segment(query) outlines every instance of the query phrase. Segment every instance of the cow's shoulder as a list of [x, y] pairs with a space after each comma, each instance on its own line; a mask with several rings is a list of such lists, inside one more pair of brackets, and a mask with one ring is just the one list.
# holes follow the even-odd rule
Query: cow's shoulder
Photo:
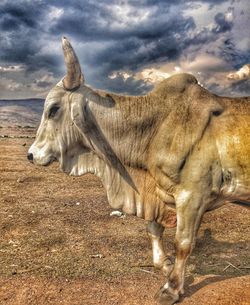
[[152, 92], [153, 94], [157, 94], [163, 96], [174, 94], [179, 94], [184, 92], [189, 86], [198, 84], [198, 82], [196, 78], [192, 75], [187, 73], [181, 73], [172, 76], [164, 80], [157, 85], [155, 87], [153, 91]]

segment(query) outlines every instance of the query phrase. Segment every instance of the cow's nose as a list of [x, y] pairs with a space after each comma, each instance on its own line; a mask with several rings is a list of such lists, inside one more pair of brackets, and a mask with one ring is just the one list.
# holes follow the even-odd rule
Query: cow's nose
[[31, 161], [32, 163], [33, 159], [33, 154], [32, 153], [28, 153], [27, 157], [29, 161]]

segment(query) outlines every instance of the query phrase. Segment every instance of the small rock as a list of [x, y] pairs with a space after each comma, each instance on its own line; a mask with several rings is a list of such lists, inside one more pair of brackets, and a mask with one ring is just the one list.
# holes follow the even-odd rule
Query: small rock
[[124, 218], [125, 216], [126, 215], [122, 212], [118, 210], [115, 210], [111, 212], [110, 215], [111, 216], [115, 216]]
[[77, 204], [79, 207], [80, 203], [81, 202], [76, 202], [76, 206]]
[[26, 143], [23, 143], [22, 146], [26, 146]]
[[9, 245], [10, 243], [13, 247], [17, 247], [18, 245], [17, 244], [19, 243], [12, 240], [9, 240]]
[[89, 256], [92, 258], [104, 258], [104, 255], [100, 254], [94, 254]]
[[17, 180], [18, 183], [23, 183], [25, 180], [25, 178], [23, 177], [19, 177]]

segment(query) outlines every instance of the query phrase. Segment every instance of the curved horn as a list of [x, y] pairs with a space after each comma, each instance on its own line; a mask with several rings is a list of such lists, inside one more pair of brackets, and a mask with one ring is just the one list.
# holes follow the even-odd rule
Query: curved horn
[[70, 90], [74, 89], [80, 86], [80, 85], [84, 80], [84, 78], [82, 74], [80, 65], [77, 57], [72, 46], [69, 41], [66, 37], [62, 37], [62, 45], [67, 72], [66, 76], [63, 80], [63, 84], [65, 88], [65, 89]]

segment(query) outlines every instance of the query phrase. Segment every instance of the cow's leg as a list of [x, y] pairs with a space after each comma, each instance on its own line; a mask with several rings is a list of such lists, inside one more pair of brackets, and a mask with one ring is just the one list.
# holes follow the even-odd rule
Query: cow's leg
[[163, 237], [164, 227], [154, 221], [148, 223], [147, 228], [148, 235], [150, 238], [152, 245], [153, 259], [153, 263], [156, 268], [161, 269], [165, 273], [163, 274], [168, 275], [172, 269], [173, 265], [170, 259], [170, 255], [169, 254], [165, 254], [163, 243]]
[[173, 269], [169, 276], [167, 283], [163, 286], [157, 294], [156, 297], [162, 304], [173, 304], [179, 299], [179, 295], [184, 293], [183, 289], [184, 283], [184, 279], [185, 265], [188, 258], [195, 244], [196, 234], [200, 224], [200, 222], [205, 210], [205, 206], [202, 202], [202, 199], [199, 193], [195, 195], [188, 191], [183, 190], [176, 198], [177, 226], [176, 237], [175, 241], [176, 251], [176, 257]]

